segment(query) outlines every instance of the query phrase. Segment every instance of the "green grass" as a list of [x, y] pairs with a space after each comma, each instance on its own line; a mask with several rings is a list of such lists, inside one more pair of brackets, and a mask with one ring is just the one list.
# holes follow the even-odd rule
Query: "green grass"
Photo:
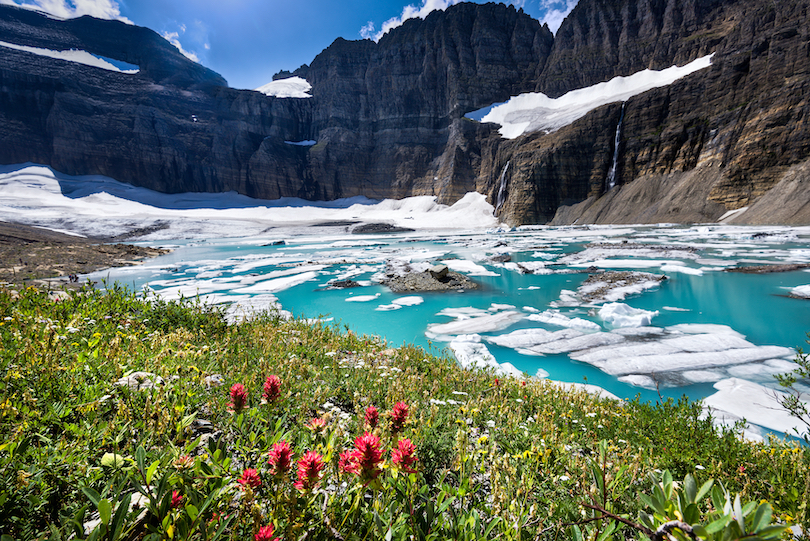
[[[641, 530], [609, 517], [616, 515], [638, 525], [656, 483], [665, 488], [662, 469], [678, 480], [692, 474], [699, 484], [712, 478], [731, 496], [772, 505], [774, 521], [810, 527], [806, 502], [810, 487], [810, 454], [797, 443], [774, 440], [764, 445], [741, 441], [738, 429], [716, 430], [698, 403], [686, 399], [656, 403], [602, 400], [581, 392], [568, 392], [545, 380], [497, 379], [491, 372], [462, 370], [452, 359], [435, 357], [414, 346], [393, 347], [374, 336], [358, 336], [333, 324], [281, 320], [272, 312], [229, 326], [220, 312], [189, 302], [145, 301], [126, 289], [113, 287], [107, 294], [82, 290], [59, 302], [30, 287], [16, 295], [0, 290], [0, 534], [15, 539], [78, 539], [253, 538], [261, 526], [274, 525], [276, 536], [287, 539], [481, 539], [643, 538]], [[366, 430], [363, 411], [372, 404], [380, 411], [380, 424], [373, 432], [385, 452], [378, 476], [366, 484], [338, 467], [339, 458]], [[282, 439], [291, 445], [295, 461], [312, 449], [323, 455], [325, 465], [315, 490], [295, 490], [296, 471], [271, 475], [267, 451]], [[418, 459], [414, 474], [394, 463], [391, 451], [404, 438], [414, 442]], [[164, 380], [153, 389], [135, 390], [114, 382], [135, 371], [151, 372]], [[410, 406], [404, 430], [392, 433], [388, 415], [398, 401]], [[261, 400], [263, 382], [271, 373], [281, 379], [281, 397], [267, 404]], [[237, 413], [230, 406], [229, 388], [239, 382], [248, 392], [247, 406]], [[706, 522], [722, 503], [704, 494], [699, 520]], [[237, 481], [246, 468], [257, 469], [262, 485], [249, 488]], [[772, 518], [750, 508], [749, 522], [763, 527]], [[326, 420], [324, 429], [312, 430], [304, 426], [316, 417]], [[206, 384], [212, 375], [222, 375], [222, 385]]]

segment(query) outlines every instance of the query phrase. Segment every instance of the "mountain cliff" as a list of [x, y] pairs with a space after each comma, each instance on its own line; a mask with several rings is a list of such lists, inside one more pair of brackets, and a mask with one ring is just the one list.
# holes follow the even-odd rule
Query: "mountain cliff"
[[[338, 40], [293, 74], [311, 83], [311, 98], [281, 98], [230, 88], [218, 74], [190, 61], [150, 29], [87, 17], [61, 21], [9, 6], [0, 6], [0, 42], [52, 50], [78, 49], [138, 66], [138, 73], [115, 72], [0, 46], [0, 163], [37, 162], [69, 174], [101, 174], [164, 192], [233, 190], [258, 198], [298, 197], [317, 200], [364, 195], [375, 198], [433, 195], [450, 204], [470, 190], [485, 193], [507, 223], [714, 221], [729, 211], [749, 207], [731, 220], [762, 222], [810, 222], [808, 103], [810, 52], [807, 22], [808, 0], [761, 4], [753, 0], [581, 0], [555, 35], [523, 12], [500, 4], [459, 4], [404, 23], [376, 42]], [[553, 133], [534, 132], [509, 140], [500, 136], [497, 125], [472, 121], [463, 115], [524, 92], [542, 92], [552, 97], [616, 77], [685, 63], [714, 52], [711, 66], [667, 86], [600, 107]], [[614, 163], [613, 184], [606, 180]]]

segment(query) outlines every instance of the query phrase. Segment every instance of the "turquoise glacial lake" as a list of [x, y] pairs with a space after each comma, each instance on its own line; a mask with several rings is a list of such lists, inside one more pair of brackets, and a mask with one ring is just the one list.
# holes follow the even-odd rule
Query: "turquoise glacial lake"
[[[420, 232], [377, 235], [349, 235], [340, 227], [275, 232], [249, 238], [146, 242], [171, 247], [173, 251], [137, 267], [114, 269], [90, 276], [95, 280], [116, 281], [167, 299], [199, 296], [207, 302], [230, 306], [231, 314], [244, 314], [273, 305], [296, 316], [332, 321], [357, 333], [380, 336], [394, 346], [412, 342], [439, 354], [456, 355], [463, 364], [476, 364], [568, 382], [585, 382], [599, 386], [620, 397], [652, 399], [662, 396], [702, 398], [713, 394], [717, 381], [739, 378], [774, 387], [774, 374], [788, 370], [796, 348], [804, 345], [810, 326], [810, 301], [807, 297], [810, 274], [806, 269], [758, 274], [727, 272], [732, 267], [810, 264], [810, 227], [661, 226], [645, 227], [539, 227], [464, 233]], [[480, 285], [476, 290], [395, 294], [381, 283], [387, 274], [421, 271], [436, 262], [467, 275]], [[606, 275], [614, 278], [601, 286], [607, 298], [589, 298], [586, 280], [597, 281]], [[330, 281], [354, 280], [360, 286], [346, 289], [329, 288]], [[638, 283], [622, 289], [619, 278], [629, 276]]]

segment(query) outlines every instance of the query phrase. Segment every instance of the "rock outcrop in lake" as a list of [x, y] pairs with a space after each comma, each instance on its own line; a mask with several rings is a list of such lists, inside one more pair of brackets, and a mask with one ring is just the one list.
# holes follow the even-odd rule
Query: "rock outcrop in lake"
[[[810, 101], [810, 38], [806, 27], [809, 0], [763, 4], [754, 0], [581, 0], [555, 34], [520, 10], [498, 4], [459, 4], [404, 23], [377, 42], [338, 39], [309, 64], [291, 73], [311, 83], [310, 98], [276, 98], [252, 91], [231, 89], [219, 75], [187, 59], [150, 29], [87, 17], [61, 21], [9, 6], [0, 6], [0, 40], [22, 46], [59, 50], [78, 49], [138, 66], [137, 74], [109, 71], [2, 46], [0, 58], [0, 163], [38, 162], [68, 174], [99, 174], [164, 192], [233, 191], [260, 198], [296, 197], [325, 200], [361, 195], [380, 199], [430, 194], [449, 204], [471, 190], [486, 194], [502, 220], [511, 224], [715, 221], [731, 210], [750, 208], [728, 218], [735, 222], [810, 223]], [[494, 124], [467, 120], [465, 114], [524, 92], [541, 91], [553, 97], [618, 76], [683, 64], [712, 53], [712, 65], [665, 87], [598, 108], [557, 131], [503, 139]], [[605, 181], [615, 161], [614, 188]]]

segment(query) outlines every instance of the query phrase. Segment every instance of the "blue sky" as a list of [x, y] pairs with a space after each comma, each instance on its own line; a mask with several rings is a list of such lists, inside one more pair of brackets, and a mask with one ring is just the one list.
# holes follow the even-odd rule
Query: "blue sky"
[[[71, 17], [87, 14], [104, 18], [118, 18], [153, 29], [171, 41], [188, 56], [223, 75], [234, 88], [256, 88], [270, 82], [273, 74], [283, 69], [291, 71], [311, 60], [338, 37], [348, 39], [377, 38], [381, 32], [400, 23], [403, 18], [423, 16], [433, 9], [441, 9], [459, 0], [375, 0], [224, 0], [0, 0], [0, 3], [13, 4], [43, 10], [61, 17]], [[564, 16], [576, 5], [576, 0], [506, 0], [538, 19], [545, 21], [555, 32]]]

